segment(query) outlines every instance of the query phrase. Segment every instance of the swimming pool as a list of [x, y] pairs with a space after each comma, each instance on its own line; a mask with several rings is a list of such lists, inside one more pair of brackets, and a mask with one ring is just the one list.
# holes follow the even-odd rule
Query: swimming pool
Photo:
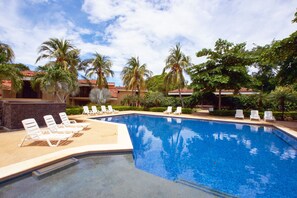
[[134, 147], [133, 153], [136, 167], [153, 174], [174, 181], [185, 181], [201, 185], [236, 196], [245, 197], [296, 197], [297, 191], [297, 161], [296, 156], [297, 140], [274, 128], [252, 125], [219, 122], [177, 118], [142, 115], [133, 114], [133, 115], [116, 116], [105, 118], [96, 118], [102, 120], [113, 122], [126, 124]]

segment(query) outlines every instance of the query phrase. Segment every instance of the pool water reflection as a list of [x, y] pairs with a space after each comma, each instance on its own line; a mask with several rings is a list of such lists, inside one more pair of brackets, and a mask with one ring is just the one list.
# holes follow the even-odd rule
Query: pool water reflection
[[[296, 146], [296, 139], [287, 136], [274, 128], [251, 125], [218, 122], [176, 118], [141, 115], [132, 115], [116, 116], [107, 118], [97, 118], [107, 121], [126, 124], [134, 147], [133, 153], [136, 167], [148, 172], [170, 180], [184, 180], [206, 186], [223, 192], [242, 197], [294, 197], [297, 193], [297, 171]], [[290, 139], [290, 144], [282, 139]]]

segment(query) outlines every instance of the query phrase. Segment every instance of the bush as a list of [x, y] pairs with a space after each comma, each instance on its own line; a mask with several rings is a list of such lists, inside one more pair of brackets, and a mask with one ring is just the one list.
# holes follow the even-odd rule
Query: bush
[[193, 112], [191, 108], [182, 108], [182, 113], [185, 114], [192, 114], [192, 112]]
[[82, 107], [72, 107], [70, 108], [66, 108], [66, 114], [69, 115], [73, 115], [82, 114], [83, 110]]
[[155, 112], [163, 112], [168, 108], [166, 107], [153, 107], [148, 109], [150, 110], [148, 111]]

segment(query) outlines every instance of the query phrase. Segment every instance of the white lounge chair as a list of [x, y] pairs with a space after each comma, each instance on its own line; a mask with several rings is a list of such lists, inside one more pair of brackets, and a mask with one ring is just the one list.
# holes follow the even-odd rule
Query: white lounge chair
[[102, 112], [100, 110], [99, 112], [96, 106], [92, 106], [91, 109], [92, 107], [92, 113], [95, 114], [102, 114]]
[[118, 113], [119, 111], [113, 109], [111, 105], [108, 105], [108, 111], [112, 113]]
[[[46, 130], [41, 130], [38, 125], [35, 119], [34, 118], [30, 118], [22, 121], [22, 123], [25, 129], [27, 134], [26, 135], [19, 146], [21, 147], [25, 141], [30, 141], [28, 140], [35, 141], [45, 141], [49, 144], [48, 145], [52, 147], [57, 146], [59, 145], [60, 141], [67, 140], [71, 137], [72, 137], [72, 134], [52, 134], [50, 131]], [[57, 143], [56, 144], [52, 144], [51, 140], [52, 141], [57, 141]]]
[[90, 115], [91, 114], [95, 114], [93, 112], [89, 110], [88, 106], [83, 106], [83, 113], [82, 114]]
[[254, 120], [252, 119], [256, 120], [260, 120], [260, 118], [258, 110], [251, 110], [250, 119], [250, 120]]
[[102, 107], [101, 105], [101, 109], [102, 113], [113, 113], [105, 108], [107, 107], [103, 105]]
[[176, 111], [173, 113], [176, 114], [180, 115], [182, 112], [182, 108], [181, 107], [177, 107]]
[[236, 109], [235, 119], [236, 118], [244, 119], [244, 117], [243, 110], [239, 109]]
[[78, 123], [74, 120], [69, 120], [67, 114], [65, 112], [61, 112], [60, 114], [59, 112], [60, 119], [62, 120], [62, 124], [67, 127], [78, 127], [86, 128], [91, 124], [89, 123], [85, 123], [87, 122], [82, 123]]
[[168, 114], [172, 113], [172, 106], [168, 106], [167, 108], [168, 109], [163, 112], [164, 114]]
[[83, 130], [83, 128], [81, 127], [65, 127], [63, 124], [62, 127], [59, 127], [56, 123], [52, 115], [47, 115], [43, 117], [45, 118], [44, 119], [47, 126], [49, 130], [53, 133], [62, 133], [66, 134], [69, 133], [73, 133], [71, 134], [77, 133]]
[[265, 111], [264, 114], [264, 121], [275, 121], [275, 117], [273, 115], [272, 111]]

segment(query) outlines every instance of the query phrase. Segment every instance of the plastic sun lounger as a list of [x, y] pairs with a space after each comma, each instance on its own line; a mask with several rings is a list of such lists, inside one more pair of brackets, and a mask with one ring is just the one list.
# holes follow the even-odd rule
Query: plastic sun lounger
[[236, 109], [235, 119], [236, 118], [244, 119], [244, 117], [243, 110], [241, 109]]
[[[54, 147], [59, 145], [60, 141], [67, 140], [71, 137], [72, 137], [72, 134], [54, 134], [47, 130], [41, 130], [38, 125], [35, 119], [34, 118], [30, 118], [22, 121], [22, 123], [25, 129], [27, 134], [26, 135], [19, 146], [21, 147], [25, 141], [45, 141], [47, 142], [49, 146]], [[57, 141], [57, 143], [56, 144], [52, 144], [51, 140], [52, 141]]]
[[66, 127], [62, 125], [62, 127], [58, 127], [58, 126], [55, 121], [52, 115], [47, 115], [43, 117], [45, 118], [44, 119], [47, 126], [49, 130], [53, 133], [63, 133], [65, 134], [70, 133], [75, 134], [73, 133], [78, 133], [84, 129], [81, 127]]
[[180, 115], [182, 112], [182, 108], [181, 107], [177, 107], [176, 111], [173, 113], [176, 114]]
[[250, 120], [254, 120], [252, 119], [256, 120], [260, 120], [260, 118], [258, 110], [251, 110], [250, 119]]
[[118, 113], [119, 111], [113, 109], [111, 105], [108, 105], [108, 111], [112, 113]]
[[272, 111], [265, 111], [264, 114], [264, 121], [275, 121], [276, 120], [274, 116], [273, 115]]
[[172, 106], [168, 106], [167, 108], [168, 109], [163, 112], [164, 114], [168, 114], [172, 113]]
[[78, 127], [78, 128], [82, 127], [83, 129], [88, 127], [91, 124], [89, 123], [85, 123], [87, 122], [82, 123], [78, 123], [74, 120], [69, 120], [67, 114], [65, 112], [61, 112], [60, 114], [59, 112], [60, 119], [62, 120], [62, 124], [66, 127]]
[[101, 108], [102, 113], [112, 113], [112, 112], [106, 109], [106, 106], [102, 105]]
[[89, 110], [88, 106], [83, 106], [83, 113], [82, 114], [90, 115], [91, 114], [95, 114], [93, 112]]
[[92, 106], [91, 109], [92, 107], [92, 113], [95, 114], [102, 114], [102, 112], [100, 110], [99, 112], [96, 106]]

